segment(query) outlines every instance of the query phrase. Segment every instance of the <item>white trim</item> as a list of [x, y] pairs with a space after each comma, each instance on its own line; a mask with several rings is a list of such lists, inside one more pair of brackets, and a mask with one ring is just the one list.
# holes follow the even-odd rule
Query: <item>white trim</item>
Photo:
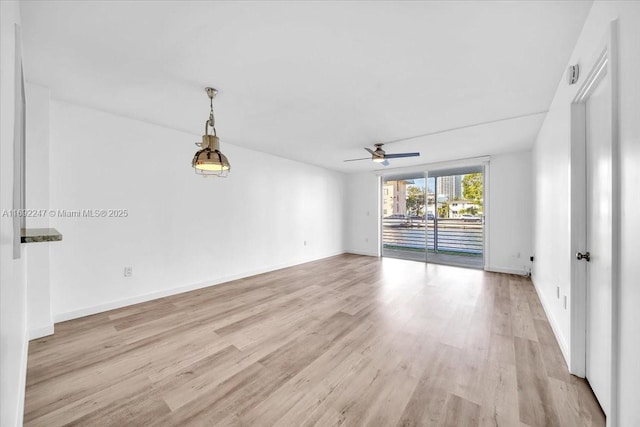
[[376, 179], [378, 188], [377, 195], [377, 222], [378, 220], [377, 229], [378, 229], [377, 236], [377, 246], [378, 256], [382, 257], [383, 251], [383, 224], [384, 210], [382, 205], [384, 200], [384, 181], [382, 176], [378, 175]]
[[553, 312], [550, 307], [551, 307], [547, 302], [547, 301], [544, 297], [544, 293], [540, 291], [533, 278], [533, 276], [531, 279], [539, 299], [544, 310], [552, 330], [555, 336], [564, 358], [567, 367], [569, 367], [570, 355], [571, 353], [555, 317], [553, 316]]
[[608, 44], [610, 81], [612, 96], [612, 120], [611, 124], [612, 138], [612, 204], [613, 208], [612, 215], [612, 282], [611, 301], [612, 319], [611, 344], [612, 348], [611, 359], [611, 404], [610, 413], [607, 419], [609, 426], [618, 426], [619, 402], [618, 389], [620, 374], [620, 314], [620, 279], [622, 247], [621, 242], [622, 196], [620, 189], [622, 181], [620, 166], [622, 164], [620, 156], [619, 129], [620, 124], [619, 118], [618, 45], [618, 19], [611, 21]]
[[20, 359], [20, 372], [18, 388], [18, 395], [15, 421], [16, 419], [16, 427], [23, 425], [24, 409], [26, 386], [26, 381], [28, 361], [28, 348], [29, 342], [26, 327], [23, 334], [23, 342], [22, 351]]
[[379, 231], [377, 237], [378, 241], [377, 250], [376, 256], [382, 257], [382, 249], [383, 241], [382, 237], [383, 215], [383, 186], [384, 188], [383, 181], [383, 177], [377, 177], [379, 189], [378, 193], [377, 208], [377, 213], [378, 229]]
[[490, 159], [488, 158], [482, 163], [483, 169], [483, 269], [486, 270], [491, 263], [490, 242], [490, 213], [491, 209], [490, 196], [491, 189], [490, 188]]
[[607, 426], [618, 426], [618, 391], [620, 343], [619, 338], [619, 311], [620, 231], [621, 208], [618, 131], [619, 127], [619, 116], [617, 38], [617, 19], [610, 23], [604, 39], [595, 54], [584, 63], [590, 64], [589, 72], [585, 81], [579, 89], [571, 103], [571, 161], [570, 184], [571, 204], [570, 213], [571, 235], [571, 322], [570, 330], [571, 356], [568, 360], [570, 373], [584, 377], [586, 372], [587, 294], [585, 284], [587, 279], [586, 264], [575, 260], [572, 254], [586, 250], [586, 233], [587, 227], [585, 207], [587, 203], [586, 196], [586, 167], [585, 102], [603, 75], [609, 75], [611, 86], [611, 155], [612, 181], [612, 243], [611, 252], [612, 262], [611, 285], [611, 340], [610, 405], [607, 421]]
[[[423, 177], [425, 186], [424, 199], [424, 206], [425, 224], [424, 231], [425, 251], [425, 255], [424, 262], [426, 263], [430, 262], [429, 257], [428, 245], [429, 239], [428, 214], [428, 195], [429, 193], [428, 188], [429, 188], [428, 181], [429, 177], [427, 172], [425, 170]], [[434, 198], [434, 221], [437, 216], [437, 197]], [[437, 188], [434, 188], [435, 194], [437, 192]], [[434, 187], [435, 187], [435, 178], [434, 180]], [[433, 195], [437, 196], [437, 194]]]
[[571, 164], [570, 177], [571, 182], [569, 219], [571, 236], [570, 241], [570, 261], [572, 265], [570, 272], [570, 340], [573, 357], [568, 360], [569, 371], [576, 376], [585, 377], [586, 371], [586, 286], [586, 266], [584, 262], [577, 263], [572, 255], [579, 251], [584, 252], [586, 245], [586, 215], [584, 211], [586, 204], [586, 192], [585, 188], [586, 172], [585, 130], [584, 121], [585, 108], [584, 104], [576, 103], [571, 105], [571, 136], [570, 159]]
[[296, 260], [291, 262], [273, 266], [237, 274], [215, 279], [209, 281], [177, 287], [114, 301], [67, 312], [58, 313], [54, 313], [53, 317], [55, 323], [66, 321], [112, 310], [165, 297], [208, 287], [226, 283], [231, 281], [278, 270], [339, 255], [347, 252], [343, 250], [338, 252], [310, 259]]
[[32, 340], [55, 334], [54, 333], [54, 325], [53, 324], [43, 327], [36, 328], [29, 330], [27, 339]]

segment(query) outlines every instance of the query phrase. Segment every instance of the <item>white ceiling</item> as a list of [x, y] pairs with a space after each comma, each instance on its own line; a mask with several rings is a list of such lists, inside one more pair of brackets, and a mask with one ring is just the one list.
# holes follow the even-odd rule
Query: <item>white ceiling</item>
[[[437, 132], [441, 132], [384, 146], [388, 152], [421, 151], [422, 157], [392, 160], [392, 168], [438, 161], [521, 150], [531, 147], [543, 119], [547, 110], [592, 2], [584, 1], [338, 2], [271, 2], [141, 1], [44, 1], [21, 2], [27, 80], [51, 88], [53, 97], [200, 135], [208, 114], [208, 100], [203, 89], [207, 84], [220, 89], [215, 103], [218, 135], [223, 143], [245, 147], [346, 172], [373, 170], [381, 166], [368, 161], [343, 163], [343, 159], [365, 157], [363, 146]], [[193, 148], [195, 139], [175, 142]], [[455, 132], [440, 131], [463, 127]]]

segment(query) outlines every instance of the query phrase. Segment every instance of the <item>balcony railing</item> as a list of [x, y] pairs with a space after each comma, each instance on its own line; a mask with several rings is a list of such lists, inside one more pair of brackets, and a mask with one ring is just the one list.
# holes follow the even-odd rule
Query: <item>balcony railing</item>
[[[483, 249], [483, 225], [480, 220], [450, 219], [438, 219], [436, 229], [434, 220], [406, 219], [383, 219], [383, 248], [411, 250], [445, 252], [463, 255], [481, 256]], [[425, 230], [426, 232], [426, 246], [425, 243]]]

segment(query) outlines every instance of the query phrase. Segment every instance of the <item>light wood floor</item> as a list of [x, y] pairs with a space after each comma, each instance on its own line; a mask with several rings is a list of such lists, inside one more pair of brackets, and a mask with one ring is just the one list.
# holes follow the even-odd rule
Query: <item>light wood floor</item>
[[319, 425], [404, 426], [422, 425], [439, 426], [604, 426], [604, 417], [586, 381], [569, 375], [554, 337], [531, 282], [523, 277], [400, 260], [344, 255], [59, 324], [54, 336], [30, 342], [25, 414], [25, 425], [53, 426], [66, 424], [134, 426], [138, 425], [295, 426]]

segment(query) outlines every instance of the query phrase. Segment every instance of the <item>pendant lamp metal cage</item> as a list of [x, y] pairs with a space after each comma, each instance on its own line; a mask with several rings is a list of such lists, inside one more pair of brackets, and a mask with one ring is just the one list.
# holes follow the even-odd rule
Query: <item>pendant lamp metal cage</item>
[[[213, 106], [213, 100], [217, 94], [217, 90], [211, 87], [205, 88], [207, 94], [210, 99], [210, 113], [209, 117], [205, 123], [205, 133], [202, 137], [202, 142], [194, 143], [201, 149], [196, 152], [192, 161], [192, 165], [196, 174], [204, 176], [227, 177], [230, 171], [230, 164], [226, 156], [220, 150], [220, 146], [215, 127], [215, 120]], [[208, 133], [211, 127], [212, 133]]]

